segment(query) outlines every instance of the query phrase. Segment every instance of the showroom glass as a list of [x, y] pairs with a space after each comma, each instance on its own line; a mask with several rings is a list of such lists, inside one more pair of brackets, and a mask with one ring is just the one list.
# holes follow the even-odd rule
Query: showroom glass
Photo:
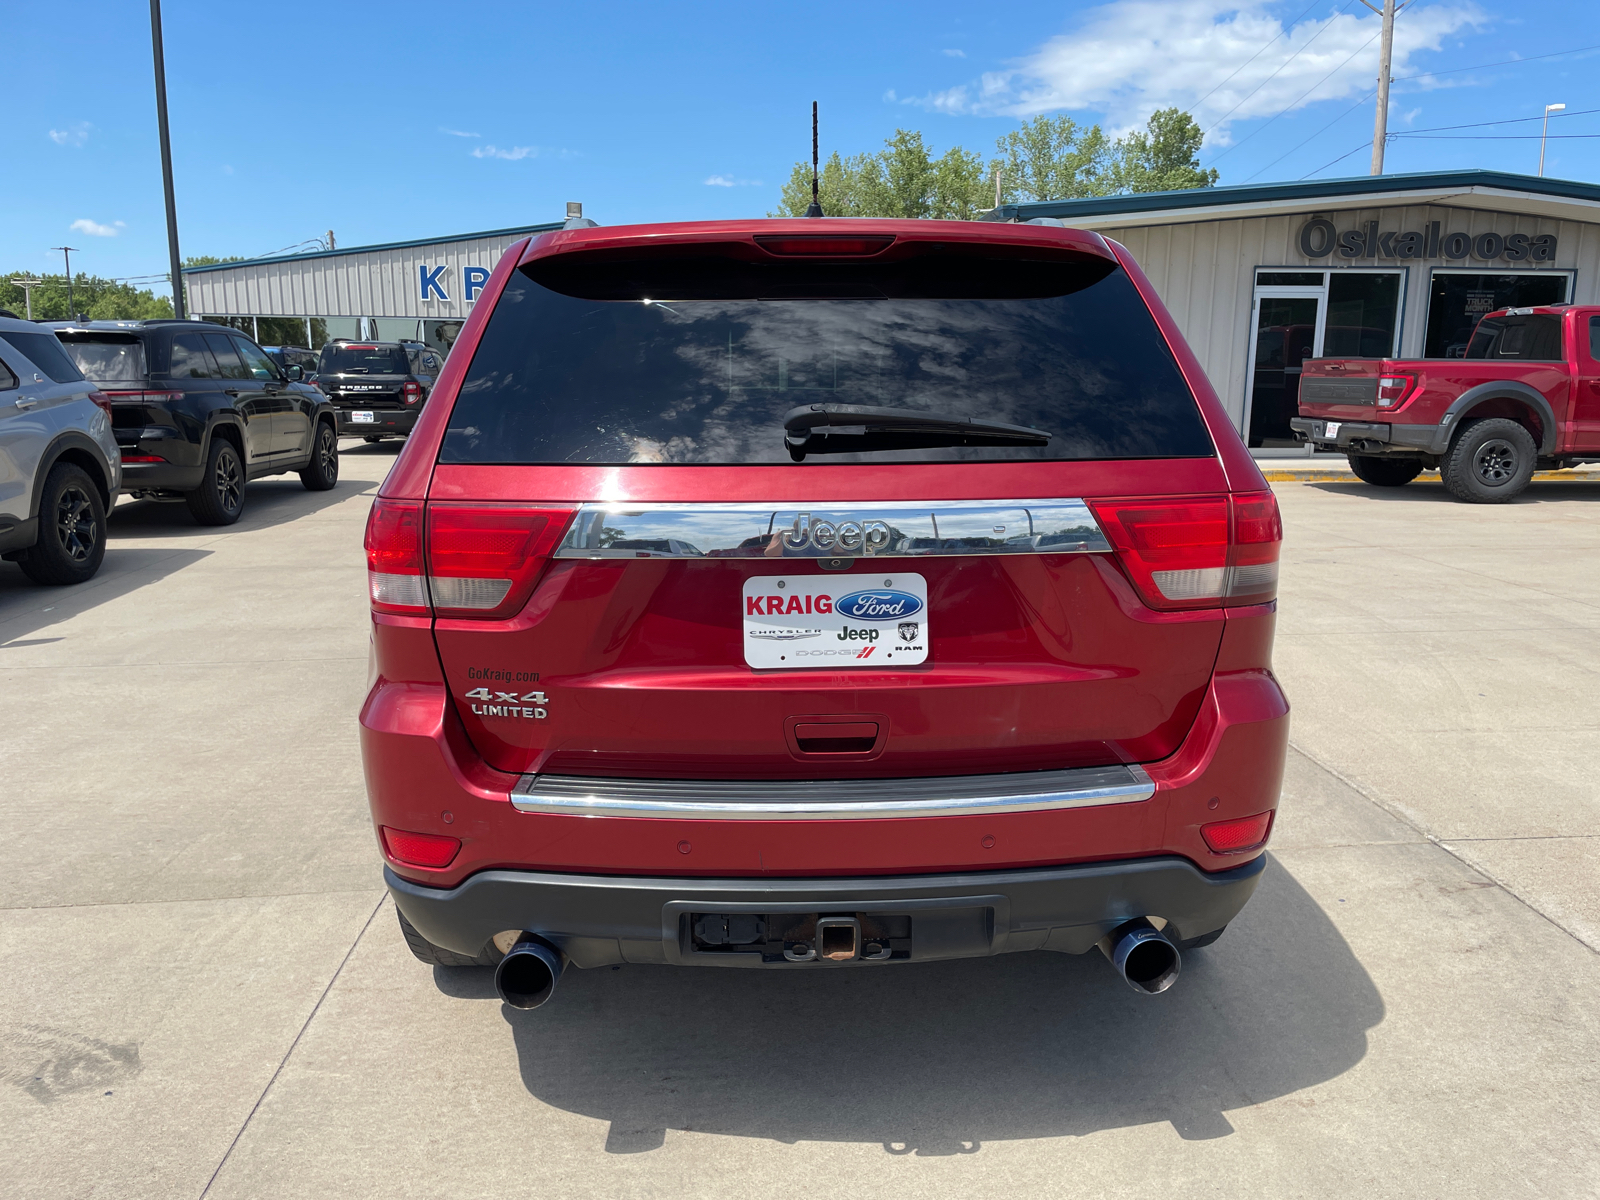
[[329, 345], [322, 349], [318, 367], [319, 373], [398, 374], [409, 374], [409, 366], [405, 350], [397, 346], [350, 346]]
[[1464, 355], [1477, 322], [1486, 314], [1503, 308], [1540, 306], [1564, 303], [1567, 299], [1568, 275], [1552, 273], [1497, 274], [1436, 271], [1432, 281], [1424, 354], [1425, 358], [1459, 358]]
[[[1103, 262], [997, 264], [968, 261], [826, 271], [705, 263], [557, 276], [560, 292], [519, 272], [511, 278], [488, 324], [456, 403], [440, 458], [441, 462], [733, 464], [790, 463], [784, 440], [784, 416], [796, 407], [824, 403], [886, 407], [1034, 427], [1052, 434], [1047, 445], [946, 445], [806, 455], [805, 463], [987, 461], [1210, 456], [1214, 451], [1194, 400], [1154, 321], [1125, 273]], [[765, 294], [823, 294], [824, 298], [753, 298]], [[649, 287], [655, 298], [616, 298]]]
[[1387, 357], [1393, 353], [1399, 312], [1400, 274], [1391, 272], [1332, 272], [1330, 276], [1322, 357]]
[[123, 334], [79, 333], [64, 333], [60, 340], [62, 349], [69, 355], [86, 378], [99, 382], [131, 381], [142, 380], [146, 377], [146, 358], [142, 340], [135, 336]]

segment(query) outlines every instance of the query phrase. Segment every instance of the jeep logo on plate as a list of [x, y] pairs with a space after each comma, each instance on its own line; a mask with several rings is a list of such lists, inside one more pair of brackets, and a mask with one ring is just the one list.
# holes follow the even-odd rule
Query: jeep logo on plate
[[835, 611], [841, 615], [855, 619], [873, 621], [900, 620], [919, 612], [923, 602], [916, 596], [906, 592], [886, 588], [853, 592], [840, 598], [834, 603]]

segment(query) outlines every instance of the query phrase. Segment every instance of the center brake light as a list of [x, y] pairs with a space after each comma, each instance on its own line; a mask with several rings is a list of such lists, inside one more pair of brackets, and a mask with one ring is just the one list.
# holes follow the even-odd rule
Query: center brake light
[[501, 620], [516, 614], [526, 602], [575, 514], [575, 509], [447, 502], [427, 503], [379, 498], [372, 507], [366, 533], [370, 598], [375, 612]]
[[1263, 603], [1275, 599], [1282, 534], [1281, 520], [1272, 491], [1200, 498], [1152, 498], [1091, 500], [1089, 504], [1118, 554], [1118, 558], [1146, 604], [1162, 611]]
[[894, 243], [896, 239], [895, 235], [847, 234], [797, 234], [793, 235], [756, 235], [754, 240], [759, 247], [770, 254], [781, 256], [807, 256], [858, 257], [878, 254]]

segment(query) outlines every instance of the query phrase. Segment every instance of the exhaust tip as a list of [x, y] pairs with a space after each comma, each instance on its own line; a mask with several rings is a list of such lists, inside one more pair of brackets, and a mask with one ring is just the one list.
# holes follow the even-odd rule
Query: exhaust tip
[[498, 965], [495, 974], [495, 989], [505, 1004], [518, 1009], [534, 1009], [545, 1003], [553, 993], [563, 970], [563, 960], [559, 950], [535, 935], [524, 932]]
[[1178, 948], [1145, 918], [1141, 917], [1123, 924], [1100, 941], [1099, 946], [1118, 974], [1138, 993], [1152, 995], [1168, 990], [1175, 982], [1182, 966]]

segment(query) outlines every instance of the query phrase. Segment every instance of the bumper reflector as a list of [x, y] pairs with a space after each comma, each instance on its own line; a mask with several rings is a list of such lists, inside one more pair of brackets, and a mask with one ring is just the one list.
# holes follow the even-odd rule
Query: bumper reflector
[[427, 868], [441, 868], [447, 866], [456, 856], [461, 844], [457, 838], [397, 830], [387, 827], [380, 827], [385, 850], [389, 857], [408, 865]]
[[1213, 852], [1220, 854], [1235, 853], [1257, 848], [1266, 842], [1273, 819], [1275, 810], [1268, 810], [1251, 816], [1208, 824], [1201, 828], [1202, 835]]

